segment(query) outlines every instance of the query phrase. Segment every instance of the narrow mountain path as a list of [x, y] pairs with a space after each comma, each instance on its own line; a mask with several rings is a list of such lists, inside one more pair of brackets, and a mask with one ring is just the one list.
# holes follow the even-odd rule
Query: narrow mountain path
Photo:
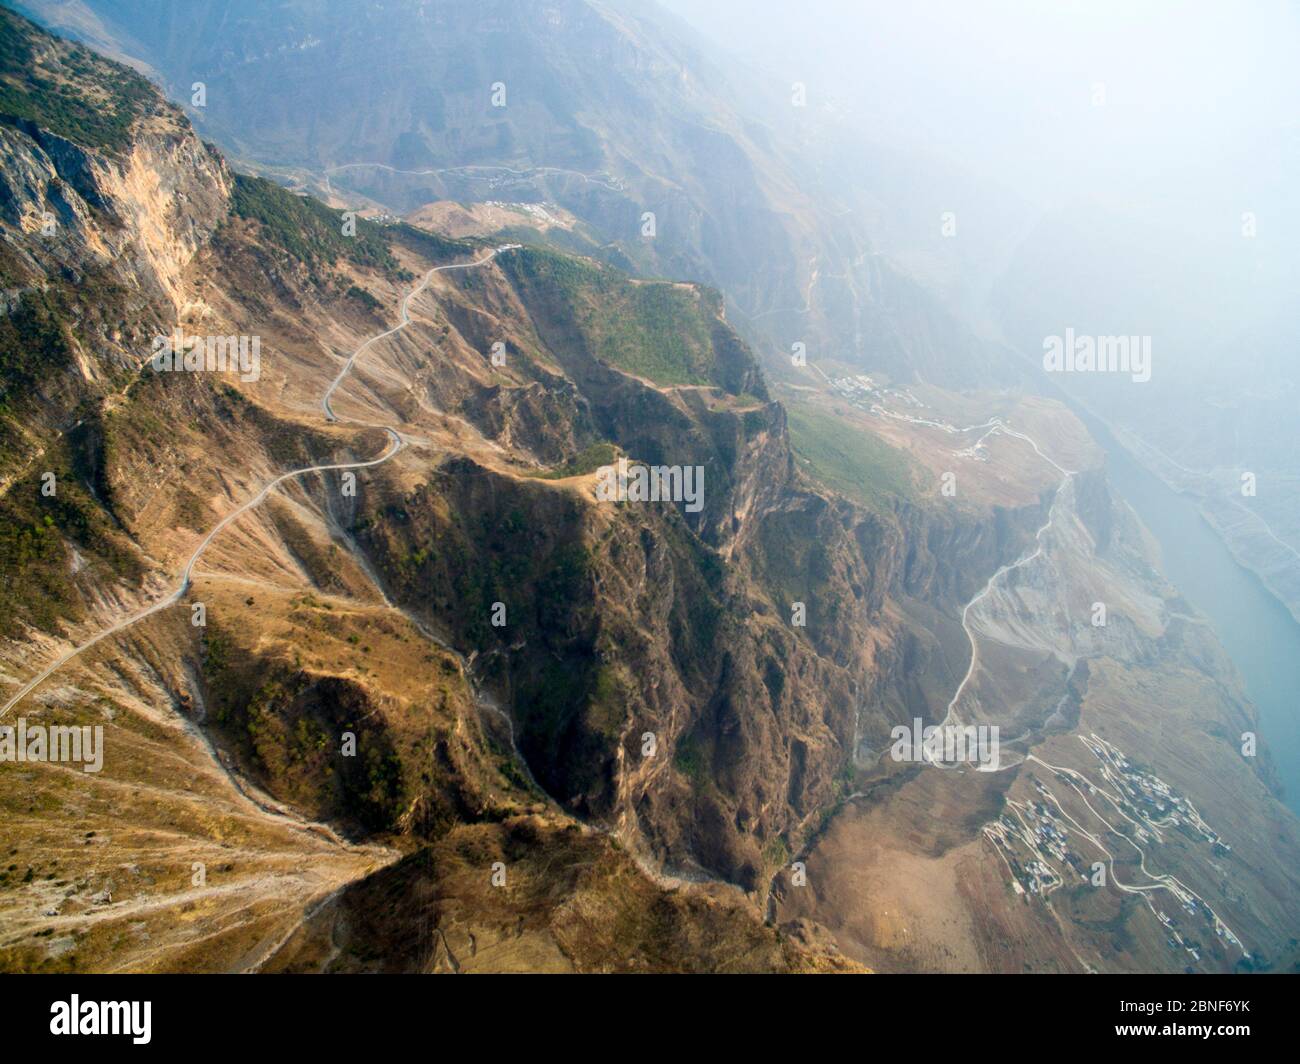
[[1034, 539], [1034, 547], [1020, 558], [997, 569], [982, 588], [962, 607], [961, 622], [970, 646], [970, 664], [947, 706], [946, 714], [941, 727], [960, 720], [957, 712], [959, 704], [979, 665], [979, 647], [976, 635], [970, 624], [970, 612], [979, 602], [990, 594], [999, 581], [1015, 570], [1024, 567], [1042, 555], [1043, 538], [1055, 521], [1057, 506], [1067, 485], [1077, 472], [1063, 467], [1044, 452], [1034, 438], [1013, 428], [998, 416], [981, 423], [960, 428], [945, 422], [897, 413], [875, 403], [872, 407], [873, 412], [893, 419], [937, 429], [953, 435], [962, 435], [982, 429], [987, 431], [974, 446], [981, 444], [989, 437], [999, 433], [1028, 443], [1037, 456], [1050, 465], [1061, 477], [1045, 523], [1037, 530]]
[[445, 174], [484, 172], [509, 174], [516, 177], [527, 178], [552, 174], [582, 178], [585, 182], [598, 185], [611, 191], [622, 192], [625, 188], [619, 180], [606, 173], [589, 174], [579, 171], [554, 167], [536, 167], [519, 170], [497, 165], [468, 165], [455, 167], [419, 170], [403, 170], [384, 163], [363, 161], [327, 167], [324, 171], [327, 192], [334, 193], [329, 178], [330, 174], [348, 170], [369, 168], [409, 176], [433, 176]]
[[[177, 603], [188, 591], [197, 562], [219, 534], [246, 513], [256, 508], [283, 482], [308, 474], [371, 468], [388, 461], [404, 448], [406, 441], [395, 426], [380, 426], [388, 434], [389, 444], [383, 454], [371, 460], [347, 463], [326, 463], [307, 466], [284, 473], [271, 480], [253, 497], [226, 515], [200, 542], [183, 567], [178, 587], [168, 596], [130, 615], [63, 653], [29, 681], [0, 708], [0, 719], [61, 668], [98, 643]], [[507, 244], [492, 249], [476, 261], [432, 267], [401, 302], [399, 324], [364, 341], [349, 357], [322, 397], [321, 404], [327, 420], [334, 424], [343, 420], [332, 410], [331, 397], [352, 369], [358, 357], [374, 344], [403, 330], [411, 323], [409, 308], [411, 301], [426, 289], [435, 273], [452, 270], [473, 268], [484, 265], [500, 253], [518, 248], [519, 244]]]
[[1055, 520], [1057, 505], [1073, 473], [1067, 473], [1059, 486], [1049, 510], [1047, 521], [1036, 531], [1034, 548], [1014, 562], [1005, 564], [992, 574], [982, 589], [965, 604], [961, 617], [962, 626], [970, 645], [970, 664], [948, 705], [945, 717], [941, 724], [946, 726], [957, 717], [957, 707], [979, 664], [979, 646], [975, 633], [969, 622], [970, 612], [975, 605], [992, 592], [997, 583], [1009, 573], [1030, 563], [1042, 555], [1043, 549], [1043, 537], [1051, 528]]
[[[1137, 826], [1118, 799], [1079, 771], [1051, 764], [1030, 752], [1021, 759], [1001, 766], [1002, 772], [1032, 762], [1052, 771], [1077, 793], [1079, 799], [1097, 821], [1112, 835], [1123, 840], [1137, 853], [1140, 873], [1152, 881], [1148, 885], [1125, 884], [1116, 873], [1114, 856], [1098, 836], [1088, 831], [1064, 809], [1056, 795], [1048, 792], [1057, 809], [1081, 834], [1105, 856], [1110, 870], [1110, 882], [1120, 891], [1140, 896], [1152, 913], [1162, 924], [1166, 922], [1151, 900], [1150, 894], [1162, 890], [1169, 892], [1180, 905], [1194, 902], [1204, 907], [1229, 942], [1246, 954], [1239, 938], [1206, 901], [1175, 876], [1151, 871], [1147, 866], [1147, 851], [1132, 838], [1117, 829], [1090, 803], [1080, 781], [1110, 802], [1124, 819]], [[970, 665], [949, 702], [942, 726], [960, 723], [959, 704], [979, 665], [979, 647], [976, 635], [969, 622], [970, 611], [1009, 573], [1030, 563], [1042, 555], [1044, 547], [1043, 538], [1055, 522], [1058, 505], [1076, 471], [1067, 469], [1048, 456], [1031, 436], [1013, 429], [998, 417], [982, 424], [960, 428], [945, 423], [898, 414], [878, 406], [873, 408], [882, 415], [958, 434], [984, 429], [988, 430], [978, 443], [998, 432], [1027, 442], [1035, 453], [1062, 476], [1045, 523], [1036, 531], [1034, 547], [1020, 558], [999, 568], [963, 608], [962, 625], [971, 647]], [[1039, 851], [1037, 858], [1050, 866], [1048, 859]], [[1032, 839], [1032, 833], [1023, 823], [1026, 839]], [[931, 761], [940, 767], [948, 767], [939, 761]], [[1056, 871], [1064, 883], [1064, 871]]]

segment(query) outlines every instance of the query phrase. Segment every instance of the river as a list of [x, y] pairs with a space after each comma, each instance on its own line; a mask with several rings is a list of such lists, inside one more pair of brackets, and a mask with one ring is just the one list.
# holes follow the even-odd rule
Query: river
[[1258, 710], [1260, 742], [1268, 749], [1285, 789], [1285, 804], [1300, 814], [1300, 625], [1254, 574], [1239, 565], [1202, 515], [1193, 497], [1178, 493], [1139, 463], [1098, 419], [1072, 403], [1073, 409], [1107, 453], [1107, 478], [1156, 538], [1163, 553], [1165, 575], [1210, 622], [1243, 678], [1249, 695]]

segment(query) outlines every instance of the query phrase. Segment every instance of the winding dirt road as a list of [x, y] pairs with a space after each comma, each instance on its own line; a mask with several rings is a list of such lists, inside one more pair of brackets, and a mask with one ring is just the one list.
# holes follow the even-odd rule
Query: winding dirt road
[[[219, 534], [246, 513], [256, 508], [282, 483], [307, 474], [370, 468], [388, 461], [404, 448], [406, 442], [395, 426], [382, 426], [389, 437], [389, 445], [379, 457], [367, 461], [310, 465], [284, 473], [271, 480], [254, 496], [229, 513], [203, 538], [189, 558], [182, 572], [176, 590], [166, 597], [132, 614], [65, 652], [29, 681], [0, 708], [1, 719], [59, 669], [98, 643], [177, 603], [188, 591], [197, 562]], [[321, 404], [327, 420], [333, 424], [342, 420], [332, 411], [331, 400], [333, 394], [352, 369], [358, 357], [375, 343], [398, 333], [411, 323], [409, 308], [411, 301], [426, 289], [435, 273], [482, 266], [501, 253], [518, 248], [520, 244], [507, 244], [493, 249], [475, 261], [431, 268], [401, 302], [399, 324], [364, 341], [349, 357], [322, 397]]]
[[556, 167], [537, 167], [520, 170], [498, 165], [468, 165], [455, 167], [419, 170], [402, 170], [380, 162], [355, 162], [328, 167], [323, 171], [327, 192], [334, 193], [329, 177], [330, 174], [353, 169], [376, 169], [407, 176], [431, 176], [456, 173], [487, 172], [505, 173], [517, 177], [528, 179], [535, 175], [543, 177], [552, 174], [583, 178], [586, 183], [595, 184], [615, 192], [625, 191], [620, 179], [603, 180], [612, 176], [604, 173], [592, 174]]

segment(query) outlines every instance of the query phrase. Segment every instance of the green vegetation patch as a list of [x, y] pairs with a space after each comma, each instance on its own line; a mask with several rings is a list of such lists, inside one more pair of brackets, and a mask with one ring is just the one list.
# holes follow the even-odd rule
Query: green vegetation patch
[[809, 472], [827, 486], [853, 500], [872, 507], [891, 497], [908, 497], [913, 493], [914, 485], [910, 464], [906, 456], [846, 419], [807, 407], [792, 405], [788, 408], [789, 429], [794, 450]]
[[679, 739], [673, 757], [674, 767], [691, 781], [694, 788], [703, 787], [708, 778], [710, 770], [708, 751], [695, 735], [685, 735]]
[[375, 311], [382, 307], [382, 303], [368, 290], [356, 285], [351, 285], [346, 292], [347, 296], [368, 310]]
[[130, 131], [136, 119], [162, 106], [162, 99], [149, 81], [126, 66], [101, 58], [83, 47], [54, 42], [44, 31], [10, 10], [0, 6], [0, 116], [28, 121], [84, 146], [118, 153], [130, 146]]
[[438, 263], [465, 260], [476, 257], [485, 251], [486, 245], [476, 241], [452, 239], [406, 223], [402, 222], [387, 231], [395, 242], [427, 259]]
[[[279, 662], [257, 659], [218, 625], [209, 624], [203, 635], [203, 674], [216, 708], [214, 718], [246, 764], [250, 765], [272, 793], [322, 816], [342, 816], [372, 831], [394, 831], [411, 795], [411, 786], [384, 720], [359, 686], [339, 677], [313, 677]], [[342, 742], [347, 732], [354, 736], [355, 751], [344, 757]]]
[[9, 315], [0, 316], [0, 414], [9, 412], [16, 401], [44, 375], [60, 370], [72, 361], [74, 349], [71, 333], [54, 294], [46, 291], [28, 290], [21, 295], [17, 305]]
[[390, 250], [385, 229], [375, 224], [357, 217], [355, 236], [344, 236], [343, 231], [342, 211], [328, 207], [313, 198], [296, 195], [271, 181], [248, 175], [236, 175], [232, 206], [235, 216], [260, 222], [267, 240], [308, 266], [333, 265], [342, 258], [359, 266], [397, 272], [398, 265]]
[[[0, 634], [13, 637], [23, 621], [50, 632], [60, 619], [80, 617], [83, 608], [79, 591], [70, 577], [74, 562], [69, 543], [81, 554], [80, 564], [95, 568], [97, 578], [109, 582], [122, 578], [139, 584], [144, 570], [131, 545], [75, 472], [81, 462], [62, 442], [46, 451], [41, 466], [10, 487], [0, 504]], [[55, 495], [42, 495], [43, 472], [54, 472]]]
[[589, 474], [604, 466], [610, 465], [617, 461], [619, 450], [613, 443], [599, 442], [589, 446], [563, 464], [550, 470], [535, 472], [529, 474], [538, 479], [556, 480]]
[[554, 312], [571, 321], [580, 331], [592, 353], [609, 364], [662, 385], [706, 385], [713, 382], [716, 366], [712, 342], [711, 301], [701, 299], [695, 287], [667, 282], [636, 282], [613, 268], [536, 248], [524, 248], [502, 258], [502, 267], [518, 286], [532, 288], [545, 296]]
[[[84, 350], [102, 352], [106, 337], [116, 337], [130, 323], [142, 332], [163, 328], [154, 306], [141, 303], [141, 296], [115, 281], [109, 270], [87, 269], [75, 280], [53, 279], [41, 287], [24, 290], [7, 315], [0, 315], [0, 417], [21, 418], [33, 393], [45, 391], [73, 366], [78, 345]], [[106, 388], [124, 384], [130, 371], [116, 360], [101, 357], [99, 364], [113, 375]]]

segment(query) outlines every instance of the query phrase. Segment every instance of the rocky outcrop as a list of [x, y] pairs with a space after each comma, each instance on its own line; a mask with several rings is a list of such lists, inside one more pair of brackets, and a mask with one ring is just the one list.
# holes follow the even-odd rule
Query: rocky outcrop
[[0, 125], [0, 216], [6, 225], [11, 254], [34, 266], [79, 272], [112, 264], [120, 280], [165, 298], [177, 312], [185, 301], [180, 285], [183, 270], [226, 217], [231, 182], [223, 159], [201, 141], [178, 117], [170, 121], [155, 119], [135, 137], [122, 157], [86, 148], [24, 120]]
[[[101, 110], [113, 113], [116, 69], [101, 60], [86, 61], [67, 43], [28, 36], [29, 62], [47, 79], [30, 109], [50, 108], [48, 119], [0, 114], [0, 302], [10, 319], [3, 339], [0, 432], [6, 451], [0, 462], [0, 485], [7, 485], [21, 467], [18, 455], [38, 453], [104, 398], [125, 388], [151, 354], [153, 337], [169, 333], [188, 302], [182, 277], [228, 216], [231, 179], [223, 158], [198, 138], [181, 113], [155, 97], [131, 111], [126, 101], [117, 105], [132, 114], [111, 146], [72, 138], [78, 112], [72, 104], [61, 110], [60, 87], [69, 80]], [[6, 32], [22, 29], [21, 20], [5, 12]]]

